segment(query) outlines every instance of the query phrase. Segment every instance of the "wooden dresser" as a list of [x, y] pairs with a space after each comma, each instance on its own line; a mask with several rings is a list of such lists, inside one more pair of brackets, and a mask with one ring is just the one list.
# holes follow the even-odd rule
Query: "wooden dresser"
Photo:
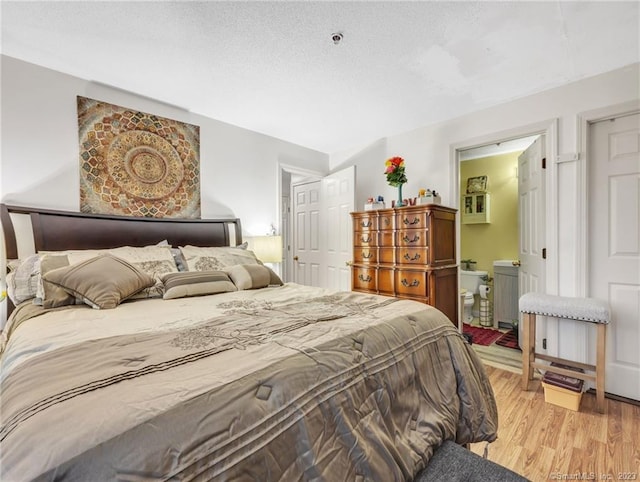
[[351, 213], [354, 233], [353, 237], [352, 290], [417, 300], [439, 308], [457, 327], [459, 299], [456, 254], [456, 242], [455, 209], [432, 204], [416, 206]]

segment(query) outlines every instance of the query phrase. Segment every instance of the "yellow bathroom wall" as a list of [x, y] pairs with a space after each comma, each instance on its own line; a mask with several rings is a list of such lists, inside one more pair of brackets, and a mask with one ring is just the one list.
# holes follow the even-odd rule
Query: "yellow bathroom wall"
[[488, 271], [493, 278], [493, 261], [500, 259], [518, 259], [519, 255], [518, 232], [518, 197], [517, 158], [521, 152], [516, 152], [464, 161], [460, 163], [461, 194], [466, 194], [467, 178], [486, 175], [488, 179], [487, 184], [487, 191], [490, 195], [490, 223], [482, 224], [461, 224], [461, 259], [471, 259], [477, 262], [476, 269]]

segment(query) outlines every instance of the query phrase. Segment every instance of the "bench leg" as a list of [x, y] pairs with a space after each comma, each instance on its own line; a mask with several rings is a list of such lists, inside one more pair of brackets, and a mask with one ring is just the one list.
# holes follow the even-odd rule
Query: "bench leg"
[[522, 390], [528, 390], [529, 386], [529, 382], [533, 379], [533, 366], [535, 350], [535, 334], [536, 314], [523, 313], [523, 338], [522, 349], [523, 355]]
[[599, 413], [605, 413], [605, 377], [606, 355], [606, 324], [600, 322], [597, 326], [597, 343], [596, 366], [596, 392], [597, 402], [596, 406]]

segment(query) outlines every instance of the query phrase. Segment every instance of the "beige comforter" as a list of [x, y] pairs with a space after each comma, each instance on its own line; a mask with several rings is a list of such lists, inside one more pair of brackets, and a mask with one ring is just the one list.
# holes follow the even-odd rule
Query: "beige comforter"
[[175, 300], [143, 300], [124, 303], [112, 311], [79, 307], [42, 313], [21, 322], [13, 316], [1, 366], [0, 480], [193, 480], [282, 481], [286, 480], [373, 481], [411, 480], [442, 440], [451, 439], [463, 443], [496, 439], [497, 413], [492, 391], [479, 359], [443, 314], [424, 304], [371, 295], [335, 292], [288, 284], [282, 287]]

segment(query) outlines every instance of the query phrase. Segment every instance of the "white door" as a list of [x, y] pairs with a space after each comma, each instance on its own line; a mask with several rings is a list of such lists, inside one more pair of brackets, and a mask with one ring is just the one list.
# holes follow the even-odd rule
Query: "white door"
[[350, 212], [354, 211], [355, 201], [355, 167], [353, 166], [327, 176], [321, 180], [293, 186], [293, 239], [294, 283], [344, 290], [350, 290], [350, 268], [346, 263], [352, 259], [352, 236]]
[[322, 287], [321, 272], [321, 263], [323, 257], [320, 244], [321, 224], [321, 180], [309, 183], [293, 185], [293, 281], [299, 284]]
[[322, 214], [326, 220], [325, 227], [322, 231], [321, 246], [325, 248], [326, 262], [322, 268], [326, 274], [324, 287], [346, 291], [350, 290], [351, 282], [350, 266], [346, 263], [352, 260], [352, 229], [350, 213], [355, 210], [355, 165], [327, 176], [323, 179], [321, 195]]
[[[640, 401], [640, 166], [640, 113], [591, 124], [589, 128], [588, 204], [589, 216], [589, 296], [609, 301], [612, 321], [607, 328], [607, 342], [606, 391]], [[595, 330], [589, 337], [590, 359], [595, 361]]]
[[280, 230], [282, 237], [283, 250], [282, 257], [283, 261], [280, 265], [281, 272], [280, 273], [282, 280], [287, 281], [292, 280], [291, 271], [291, 252], [290, 248], [291, 244], [291, 232], [292, 234], [290, 212], [291, 214], [291, 190], [289, 185], [289, 188], [284, 191], [281, 198], [281, 221]]
[[[545, 141], [544, 136], [540, 136], [518, 157], [519, 233], [519, 254], [520, 258], [519, 279], [519, 296], [528, 292], [545, 292], [545, 262], [543, 256], [545, 241], [545, 185], [543, 164], [545, 155]], [[536, 337], [536, 344], [541, 348], [542, 340], [546, 335], [546, 324], [542, 318], [537, 324]]]

